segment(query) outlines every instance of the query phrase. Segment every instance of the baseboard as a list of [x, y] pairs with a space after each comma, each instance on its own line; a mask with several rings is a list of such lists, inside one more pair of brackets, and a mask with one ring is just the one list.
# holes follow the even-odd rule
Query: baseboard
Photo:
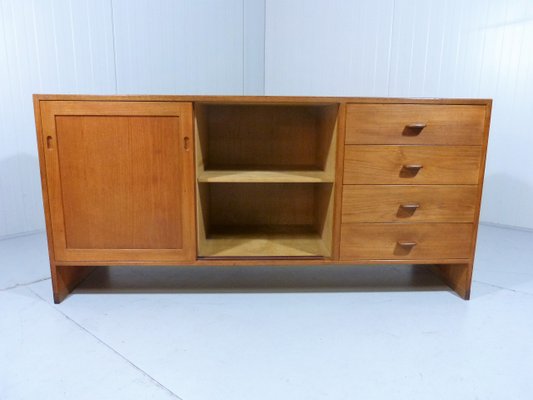
[[511, 225], [497, 223], [491, 222], [481, 222], [480, 220], [479, 224], [481, 225], [493, 227], [497, 228], [506, 229], [516, 230], [528, 232], [533, 232], [533, 228], [524, 227]]
[[7, 240], [21, 237], [34, 235], [43, 233], [46, 231], [44, 229], [40, 229], [38, 230], [28, 231], [5, 235], [0, 235], [0, 241], [5, 240]]

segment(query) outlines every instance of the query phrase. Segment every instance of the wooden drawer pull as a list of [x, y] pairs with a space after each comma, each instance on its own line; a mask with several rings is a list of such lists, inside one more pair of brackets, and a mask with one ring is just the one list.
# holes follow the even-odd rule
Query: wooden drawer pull
[[402, 209], [409, 212], [414, 213], [420, 206], [419, 204], [413, 203], [411, 204], [401, 204], [400, 207]]
[[398, 241], [397, 244], [402, 247], [407, 249], [411, 249], [415, 247], [417, 244], [416, 242], [412, 241]]
[[405, 166], [404, 164], [402, 168], [407, 170], [419, 172], [418, 171], [423, 168], [423, 165], [419, 164], [406, 164]]
[[416, 130], [420, 130], [424, 129], [427, 125], [424, 123], [413, 123], [406, 125], [406, 128]]
[[421, 164], [406, 164], [404, 165], [403, 165], [400, 171], [400, 177], [405, 178], [411, 178], [416, 176], [423, 167]]
[[402, 133], [405, 136], [418, 136], [426, 126], [426, 124], [424, 123], [412, 123], [406, 125]]

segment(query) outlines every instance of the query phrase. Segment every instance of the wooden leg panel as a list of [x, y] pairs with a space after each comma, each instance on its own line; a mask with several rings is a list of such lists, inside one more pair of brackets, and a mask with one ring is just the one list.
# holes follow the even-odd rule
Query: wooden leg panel
[[89, 266], [80, 267], [74, 266], [52, 266], [52, 277], [53, 289], [54, 303], [58, 304], [61, 302], [84, 280], [94, 271], [95, 267]]
[[470, 299], [471, 284], [473, 264], [471, 263], [467, 263], [463, 264], [450, 264], [434, 265], [434, 271], [439, 275], [440, 275], [447, 285], [451, 287], [460, 297], [466, 300]]

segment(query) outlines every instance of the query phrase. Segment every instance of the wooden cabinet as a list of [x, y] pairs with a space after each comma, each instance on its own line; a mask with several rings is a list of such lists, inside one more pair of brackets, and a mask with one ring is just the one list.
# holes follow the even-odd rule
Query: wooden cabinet
[[469, 297], [491, 108], [491, 100], [450, 100], [272, 97], [180, 96], [97, 96], [35, 95], [34, 100], [46, 220], [55, 302], [61, 301], [97, 265], [306, 265], [406, 263], [428, 264], [464, 299]]

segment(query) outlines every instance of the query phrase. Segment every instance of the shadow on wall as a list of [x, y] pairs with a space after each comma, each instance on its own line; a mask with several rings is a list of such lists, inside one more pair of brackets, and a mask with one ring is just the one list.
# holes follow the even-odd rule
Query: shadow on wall
[[25, 153], [20, 153], [3, 158], [0, 154], [0, 238], [4, 238], [37, 231], [44, 230], [45, 226], [42, 199], [38, 156]]
[[[526, 182], [515, 178], [507, 174], [488, 174], [485, 176], [480, 221], [485, 222], [506, 225], [529, 229], [533, 229], [533, 187]], [[528, 210], [527, 214], [522, 210]]]

